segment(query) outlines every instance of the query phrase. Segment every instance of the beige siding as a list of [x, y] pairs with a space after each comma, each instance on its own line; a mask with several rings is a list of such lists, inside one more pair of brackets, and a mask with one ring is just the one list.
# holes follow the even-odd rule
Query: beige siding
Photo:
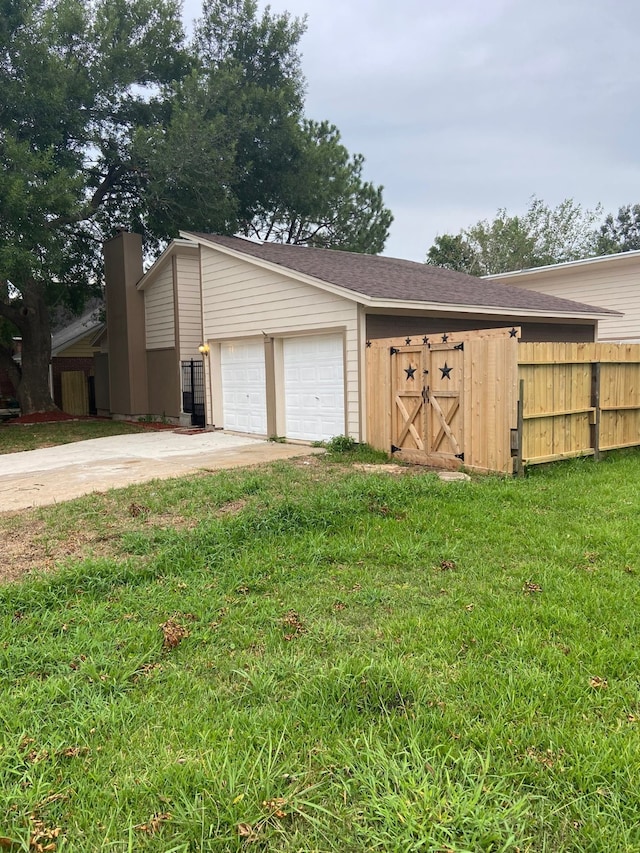
[[597, 261], [577, 267], [535, 272], [520, 276], [494, 277], [495, 280], [501, 280], [506, 284], [518, 286], [555, 296], [570, 299], [591, 305], [623, 312], [624, 316], [598, 321], [598, 339], [605, 341], [640, 341], [640, 259], [622, 257], [606, 261]]
[[95, 353], [99, 351], [99, 348], [91, 344], [91, 340], [95, 337], [95, 329], [86, 335], [85, 337], [64, 349], [59, 351], [54, 357], [58, 357], [71, 358], [69, 357], [81, 358], [92, 357]]
[[199, 257], [196, 251], [188, 254], [179, 254], [175, 257], [178, 300], [178, 317], [179, 327], [178, 340], [180, 360], [201, 359], [197, 347], [203, 342], [202, 335], [202, 322], [200, 288], [200, 276]]
[[144, 293], [145, 311], [146, 345], [147, 350], [167, 348], [175, 346], [175, 328], [173, 278], [172, 263], [165, 263], [165, 268], [160, 271], [157, 277], [150, 286], [145, 289]]
[[357, 304], [342, 297], [233, 257], [204, 246], [201, 254], [204, 333], [206, 341], [218, 341], [260, 335], [282, 338], [292, 334], [321, 332], [327, 330], [343, 331], [345, 338], [346, 419], [348, 433], [355, 438], [360, 438], [358, 323]]

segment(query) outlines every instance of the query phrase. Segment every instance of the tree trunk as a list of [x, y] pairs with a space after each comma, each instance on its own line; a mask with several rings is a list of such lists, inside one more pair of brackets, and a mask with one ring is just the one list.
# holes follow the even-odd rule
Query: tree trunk
[[56, 411], [57, 407], [52, 399], [49, 382], [49, 369], [51, 357], [51, 339], [49, 313], [44, 297], [44, 288], [38, 282], [30, 282], [29, 287], [24, 290], [18, 326], [22, 336], [22, 355], [21, 378], [16, 391], [22, 415], [44, 412]]

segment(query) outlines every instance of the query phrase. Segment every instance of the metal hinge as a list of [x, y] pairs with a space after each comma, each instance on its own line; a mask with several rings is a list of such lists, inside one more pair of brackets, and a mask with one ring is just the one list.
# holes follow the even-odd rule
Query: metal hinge
[[390, 354], [393, 355], [397, 354], [399, 351], [398, 349], [392, 346], [390, 349]]
[[455, 454], [455, 458], [456, 458], [464, 462], [464, 453], [459, 453], [461, 454]]
[[454, 346], [454, 350], [458, 350], [463, 351], [464, 349], [464, 342], [460, 342], [460, 343]]
[[402, 450], [403, 449], [393, 444], [391, 444], [391, 452], [392, 454], [398, 452]]

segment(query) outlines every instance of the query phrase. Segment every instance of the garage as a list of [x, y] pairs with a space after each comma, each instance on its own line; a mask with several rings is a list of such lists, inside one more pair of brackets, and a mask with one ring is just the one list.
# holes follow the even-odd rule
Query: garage
[[220, 352], [223, 400], [223, 423], [224, 429], [242, 433], [267, 435], [266, 383], [264, 346], [262, 341], [236, 343], [222, 343]]
[[327, 440], [337, 435], [345, 434], [344, 347], [343, 337], [340, 333], [289, 338], [283, 340], [284, 384], [286, 437], [308, 441]]

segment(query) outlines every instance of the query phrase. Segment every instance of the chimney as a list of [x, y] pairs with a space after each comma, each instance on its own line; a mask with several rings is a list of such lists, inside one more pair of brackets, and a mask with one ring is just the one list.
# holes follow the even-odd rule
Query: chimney
[[109, 371], [110, 409], [114, 417], [130, 419], [148, 415], [147, 363], [146, 352], [144, 294], [135, 288], [143, 273], [142, 237], [137, 234], [122, 232], [104, 244], [105, 278]]

